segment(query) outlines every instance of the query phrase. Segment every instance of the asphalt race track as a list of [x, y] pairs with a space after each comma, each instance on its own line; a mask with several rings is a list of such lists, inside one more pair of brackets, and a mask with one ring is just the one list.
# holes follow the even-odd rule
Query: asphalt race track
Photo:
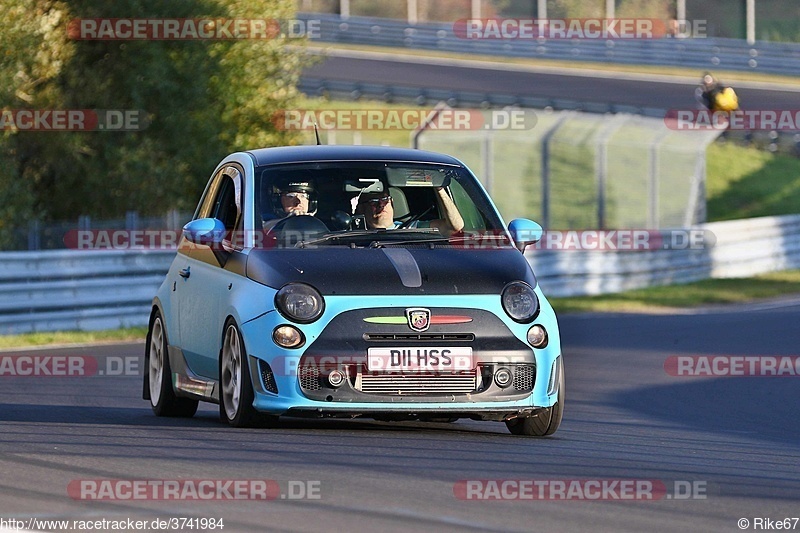
[[[666, 109], [695, 109], [697, 105], [694, 93], [702, 73], [698, 71], [697, 80], [634, 76], [609, 72], [596, 76], [514, 70], [499, 65], [495, 68], [476, 68], [467, 64], [449, 65], [445, 62], [425, 63], [419, 57], [412, 60], [393, 59], [390, 54], [356, 54], [338, 51], [339, 56], [329, 57], [303, 72], [305, 77], [387, 85], [393, 87], [407, 87], [466, 91], [491, 95], [505, 95], [567, 100], [580, 102]], [[742, 109], [797, 110], [800, 94], [790, 87], [781, 88], [757, 84], [735, 84]]]
[[[235, 430], [219, 423], [216, 406], [206, 405], [192, 420], [157, 419], [141, 396], [141, 343], [0, 354], [0, 362], [14, 356], [86, 356], [86, 377], [0, 377], [0, 517], [82, 520], [144, 520], [195, 517], [224, 519], [225, 531], [611, 531], [740, 531], [737, 520], [782, 519], [800, 516], [800, 435], [798, 377], [674, 377], [665, 372], [665, 362], [672, 356], [797, 356], [800, 338], [797, 320], [800, 303], [757, 312], [747, 307], [690, 315], [569, 315], [561, 318], [567, 380], [567, 408], [561, 429], [550, 439], [512, 437], [501, 423], [467, 421], [436, 423], [290, 420], [275, 428]], [[121, 480], [270, 480], [275, 500], [215, 501], [81, 500], [80, 480]], [[603, 482], [648, 482], [667, 489], [655, 499], [586, 501], [575, 496], [546, 500], [484, 501], [459, 499], [458, 482], [470, 480], [537, 480], [551, 487], [576, 480]], [[316, 499], [292, 499], [309, 491]]]

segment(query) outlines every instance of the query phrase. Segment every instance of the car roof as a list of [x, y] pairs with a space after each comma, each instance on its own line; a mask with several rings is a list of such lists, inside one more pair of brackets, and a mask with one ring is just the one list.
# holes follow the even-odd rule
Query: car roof
[[455, 158], [444, 154], [413, 149], [378, 146], [319, 145], [304, 145], [257, 149], [246, 152], [255, 159], [256, 166], [303, 162], [332, 161], [391, 161], [433, 163], [460, 166], [464, 165]]

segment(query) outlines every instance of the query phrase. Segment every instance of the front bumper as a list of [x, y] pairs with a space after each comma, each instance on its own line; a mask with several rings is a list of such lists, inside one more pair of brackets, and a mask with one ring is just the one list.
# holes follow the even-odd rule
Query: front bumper
[[[241, 328], [248, 354], [257, 410], [274, 415], [326, 417], [361, 417], [399, 419], [407, 418], [446, 417], [503, 420], [526, 415], [541, 407], [550, 407], [555, 403], [558, 391], [552, 388], [552, 375], [561, 350], [555, 313], [537, 288], [542, 308], [537, 318], [529, 324], [518, 324], [506, 316], [497, 295], [386, 297], [326, 297], [326, 313], [314, 324], [296, 326], [301, 329], [307, 341], [301, 349], [289, 350], [280, 348], [272, 342], [272, 331], [279, 325], [290, 323], [278, 313], [273, 311], [243, 324]], [[484, 373], [473, 391], [443, 392], [365, 392], [356, 384], [355, 375], [359, 367], [363, 372], [368, 347], [387, 345], [387, 341], [375, 340], [394, 332], [411, 333], [409, 326], [402, 324], [389, 326], [367, 323], [364, 319], [370, 316], [403, 315], [405, 308], [422, 306], [433, 313], [470, 315], [474, 320], [467, 324], [440, 326], [431, 325], [428, 331], [432, 336], [443, 334], [441, 339], [409, 340], [401, 336], [399, 340], [388, 340], [389, 345], [410, 346], [447, 346], [461, 342], [472, 347], [478, 373]], [[334, 361], [333, 368], [341, 363], [349, 378], [345, 386], [337, 387], [326, 386], [324, 369], [318, 377], [320, 385], [314, 390], [309, 381], [300, 379], [309, 361], [318, 362], [322, 360]], [[530, 386], [500, 388], [491, 378], [494, 369], [501, 365], [531, 372]], [[527, 331], [534, 323], [543, 325], [548, 330], [549, 344], [541, 349], [535, 349], [525, 342]], [[463, 333], [473, 334], [472, 340], [463, 340]]]

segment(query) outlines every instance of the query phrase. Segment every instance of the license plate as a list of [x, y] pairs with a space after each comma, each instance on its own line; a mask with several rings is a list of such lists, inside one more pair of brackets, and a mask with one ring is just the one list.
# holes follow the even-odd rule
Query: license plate
[[474, 364], [471, 347], [426, 347], [404, 348], [368, 348], [368, 370], [374, 372], [449, 372], [468, 371], [474, 369]]

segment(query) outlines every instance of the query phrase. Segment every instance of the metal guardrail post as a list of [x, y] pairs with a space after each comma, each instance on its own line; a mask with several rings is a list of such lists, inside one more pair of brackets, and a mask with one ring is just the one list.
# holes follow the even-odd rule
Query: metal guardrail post
[[684, 223], [684, 227], [689, 227], [706, 222], [706, 206], [705, 193], [706, 171], [706, 146], [698, 151], [694, 174], [692, 177], [692, 186], [688, 205], [685, 214]]
[[408, 24], [416, 24], [418, 21], [418, 7], [417, 0], [407, 0], [408, 10]]
[[596, 152], [596, 175], [598, 202], [597, 209], [598, 225], [598, 229], [604, 229], [606, 226], [606, 195], [608, 171], [608, 146], [610, 139], [616, 131], [622, 127], [631, 118], [627, 115], [622, 114], [618, 114], [613, 116], [597, 135]]
[[713, 142], [723, 133], [718, 130], [713, 135], [709, 135], [697, 148], [697, 154], [696, 165], [692, 183], [692, 191], [685, 215], [685, 226], [688, 227], [694, 224], [705, 223], [707, 218], [706, 203], [706, 166], [707, 148]]
[[82, 231], [86, 231], [91, 230], [91, 217], [87, 215], [81, 215], [78, 219], [78, 230]]
[[605, 19], [615, 19], [615, 0], [606, 0], [605, 5]]
[[432, 113], [426, 118], [426, 120], [411, 133], [411, 144], [414, 149], [419, 149], [419, 138], [436, 119], [442, 110], [451, 108], [446, 103], [440, 101], [434, 108]]
[[125, 219], [125, 230], [135, 230], [139, 229], [139, 215], [137, 211], [127, 211]]
[[650, 146], [649, 155], [649, 172], [650, 174], [648, 182], [649, 202], [649, 208], [648, 225], [650, 229], [656, 229], [660, 227], [659, 218], [659, 199], [658, 190], [660, 179], [658, 150], [663, 139], [671, 133], [670, 130], [665, 129], [658, 134]]
[[486, 190], [490, 196], [493, 194], [493, 176], [494, 172], [493, 161], [494, 160], [492, 138], [487, 131], [485, 132], [481, 146], [481, 154], [484, 179], [484, 185]]
[[552, 137], [561, 126], [574, 113], [568, 112], [562, 112], [558, 120], [547, 131], [542, 137], [541, 173], [542, 179], [542, 224], [545, 229], [550, 228], [550, 167], [549, 146]]
[[40, 227], [41, 223], [39, 219], [34, 219], [29, 221], [28, 228], [28, 250], [39, 250], [41, 247], [41, 242]]

